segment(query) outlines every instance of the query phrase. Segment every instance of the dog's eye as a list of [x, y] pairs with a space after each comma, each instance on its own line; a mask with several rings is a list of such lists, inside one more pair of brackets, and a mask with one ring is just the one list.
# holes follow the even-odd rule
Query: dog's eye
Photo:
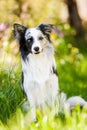
[[39, 40], [43, 40], [44, 39], [41, 35], [39, 38]]
[[31, 36], [28, 40], [27, 38], [27, 42], [29, 43], [33, 41], [33, 38]]

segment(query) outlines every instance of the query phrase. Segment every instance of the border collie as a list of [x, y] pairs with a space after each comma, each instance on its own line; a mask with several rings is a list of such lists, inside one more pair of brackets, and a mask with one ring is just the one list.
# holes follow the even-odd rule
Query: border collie
[[27, 96], [30, 106], [32, 109], [32, 117], [33, 119], [36, 118], [36, 113], [35, 111], [37, 106], [41, 108], [43, 106], [46, 104], [50, 105], [54, 104], [54, 103], [57, 99], [58, 94], [59, 90], [58, 79], [57, 74], [55, 61], [54, 56], [54, 49], [52, 43], [50, 39], [50, 35], [53, 27], [53, 25], [49, 24], [41, 24], [34, 28], [28, 28], [19, 24], [14, 24], [14, 32], [15, 38], [19, 41], [20, 49], [22, 64], [22, 83], [23, 89], [25, 93]]
[[[58, 78], [57, 74], [55, 61], [54, 54], [54, 49], [52, 43], [50, 39], [50, 35], [53, 28], [53, 25], [49, 24], [41, 24], [34, 28], [28, 28], [22, 25], [16, 23], [15, 25], [14, 23], [14, 34], [15, 38], [19, 41], [19, 47], [21, 55], [22, 65], [22, 86], [25, 93], [27, 97], [28, 101], [30, 105], [31, 111], [31, 116], [32, 120], [36, 120], [36, 107], [42, 108], [45, 104], [47, 104], [51, 106], [54, 104], [57, 104], [59, 99], [59, 91]], [[69, 98], [70, 99], [66, 100], [66, 95], [62, 95], [64, 96], [61, 96], [61, 100], [62, 107], [60, 108], [61, 110], [64, 106], [65, 108], [68, 103], [70, 105], [70, 109], [71, 109], [76, 106], [75, 105], [79, 103], [82, 107], [85, 105], [87, 105], [87, 102], [81, 98], [77, 96]], [[56, 106], [55, 107], [56, 109]]]

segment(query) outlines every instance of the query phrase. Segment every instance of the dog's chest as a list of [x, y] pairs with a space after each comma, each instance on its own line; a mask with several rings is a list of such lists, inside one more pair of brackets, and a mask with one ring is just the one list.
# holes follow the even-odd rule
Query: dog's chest
[[24, 75], [25, 80], [27, 80], [31, 82], [34, 81], [32, 82], [42, 83], [46, 81], [49, 77], [51, 70], [52, 65], [52, 61], [51, 57], [47, 57], [46, 55], [29, 55], [28, 58], [27, 62], [22, 62], [22, 64]]

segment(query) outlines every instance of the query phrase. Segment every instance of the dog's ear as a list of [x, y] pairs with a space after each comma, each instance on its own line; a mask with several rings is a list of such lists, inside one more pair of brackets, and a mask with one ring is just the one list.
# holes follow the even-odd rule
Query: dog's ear
[[38, 26], [41, 31], [46, 35], [49, 37], [52, 31], [60, 37], [64, 37], [64, 33], [56, 26], [52, 24], [41, 24]]
[[42, 34], [49, 35], [50, 35], [52, 31], [53, 25], [51, 24], [41, 24], [37, 26], [39, 27], [38, 28], [44, 33]]
[[28, 28], [24, 26], [16, 23], [13, 25], [14, 30], [13, 31], [15, 38], [19, 40], [21, 36], [22, 35], [23, 35], [25, 31], [25, 30]]

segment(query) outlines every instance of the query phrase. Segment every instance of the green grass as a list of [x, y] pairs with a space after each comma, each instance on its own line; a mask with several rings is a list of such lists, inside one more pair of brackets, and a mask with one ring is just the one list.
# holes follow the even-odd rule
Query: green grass
[[85, 51], [85, 45], [84, 48], [78, 48], [72, 45], [72, 43], [67, 43], [66, 40], [64, 42], [60, 43], [59, 47], [57, 49], [56, 53], [57, 69], [59, 76], [59, 78], [60, 90], [65, 92], [65, 94], [66, 92], [68, 97], [75, 95], [79, 95], [85, 99], [87, 100], [87, 93], [86, 95], [87, 87], [87, 72], [86, 74], [87, 66], [87, 53], [86, 55], [87, 48]]
[[[77, 106], [77, 110], [72, 112], [72, 114], [66, 111], [65, 114], [60, 113], [56, 118], [54, 115], [54, 109], [50, 110], [49, 109], [42, 115], [38, 109], [37, 112], [37, 116], [38, 120], [39, 121], [30, 123], [29, 120], [28, 114], [24, 114], [21, 110], [22, 105], [25, 99], [20, 86], [21, 86], [21, 67], [15, 70], [14, 68], [3, 67], [3, 65], [1, 65], [0, 70], [0, 130], [58, 130], [85, 130], [87, 129], [87, 109], [84, 109], [82, 112]], [[86, 52], [87, 51], [82, 48], [78, 48], [74, 46], [75, 40], [71, 37], [66, 37], [62, 39], [61, 38], [56, 40], [59, 44], [56, 49], [55, 54], [59, 79], [60, 90], [66, 93], [68, 97], [72, 96], [73, 95], [79, 95], [85, 99], [87, 100], [87, 71], [86, 73], [87, 67], [87, 56]], [[20, 61], [19, 64], [20, 66]]]
[[1, 112], [0, 116], [0, 120], [4, 122], [6, 122], [10, 116], [10, 115], [16, 111], [16, 107], [17, 108], [19, 107], [21, 102], [22, 102], [23, 98], [23, 94], [20, 87], [21, 85], [21, 78], [20, 80], [21, 75], [20, 74], [13, 71], [13, 69], [0, 68], [0, 84], [1, 82], [0, 87], [0, 114]]
[[19, 108], [18, 110], [17, 110], [14, 116], [13, 116], [9, 119], [7, 124], [0, 123], [0, 130], [58, 130], [56, 129], [61, 130], [86, 130], [87, 128], [87, 109], [84, 109], [81, 113], [80, 109], [77, 108], [77, 112], [73, 111], [73, 112], [71, 115], [69, 112], [65, 112], [65, 115], [61, 114], [60, 113], [58, 117], [55, 117], [53, 111], [48, 112], [47, 116], [46, 114], [42, 116], [42, 115], [38, 110], [37, 114], [38, 120], [37, 122], [29, 122], [29, 118], [25, 116], [24, 115]]

